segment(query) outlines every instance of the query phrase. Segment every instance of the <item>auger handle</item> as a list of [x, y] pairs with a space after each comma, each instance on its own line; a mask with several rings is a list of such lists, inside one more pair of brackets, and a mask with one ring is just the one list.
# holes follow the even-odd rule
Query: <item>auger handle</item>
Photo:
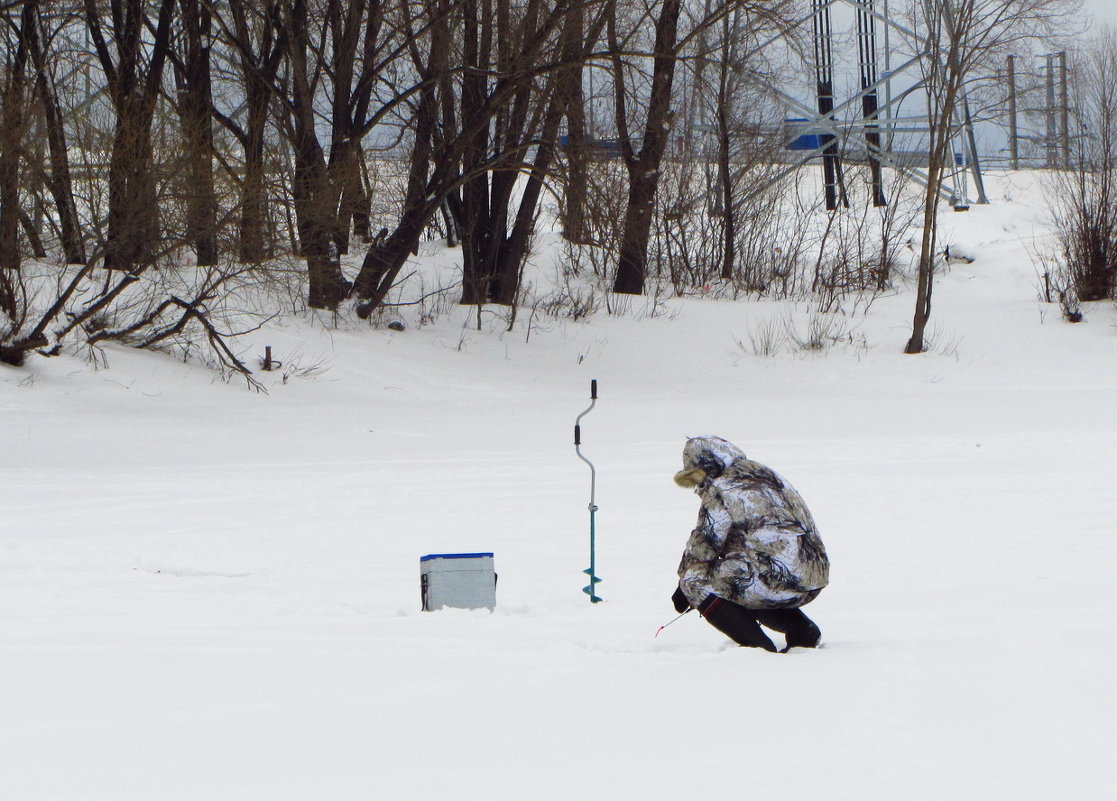
[[574, 429], [574, 443], [576, 447], [580, 446], [580, 420], [590, 411], [594, 408], [597, 398], [597, 379], [591, 379], [591, 405], [578, 416]]

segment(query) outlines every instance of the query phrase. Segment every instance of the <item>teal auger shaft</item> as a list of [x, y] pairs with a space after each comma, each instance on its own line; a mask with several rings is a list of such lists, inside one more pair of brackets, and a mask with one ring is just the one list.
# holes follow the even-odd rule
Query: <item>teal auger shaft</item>
[[576, 452], [579, 458], [589, 466], [591, 473], [591, 480], [590, 499], [588, 507], [590, 516], [590, 567], [584, 571], [590, 578], [590, 583], [582, 589], [590, 598], [591, 603], [597, 603], [603, 600], [596, 593], [596, 584], [602, 580], [596, 576], [596, 545], [595, 514], [598, 509], [595, 500], [596, 468], [593, 464], [581, 451], [581, 436], [580, 423], [583, 417], [595, 408], [597, 397], [597, 382], [595, 378], [591, 383], [591, 405], [580, 414], [576, 420], [574, 433]]

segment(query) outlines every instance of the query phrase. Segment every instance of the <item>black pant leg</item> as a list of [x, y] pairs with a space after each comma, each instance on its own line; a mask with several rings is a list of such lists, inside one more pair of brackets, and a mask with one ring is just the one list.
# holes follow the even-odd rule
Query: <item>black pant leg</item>
[[754, 612], [714, 595], [709, 595], [698, 608], [701, 614], [708, 622], [740, 645], [747, 647], [758, 647], [774, 653], [777, 649], [760, 627]]
[[795, 647], [805, 647], [812, 648], [817, 646], [821, 637], [821, 632], [817, 625], [798, 608], [786, 609], [754, 610], [754, 614], [759, 623], [775, 631], [785, 634], [788, 648]]

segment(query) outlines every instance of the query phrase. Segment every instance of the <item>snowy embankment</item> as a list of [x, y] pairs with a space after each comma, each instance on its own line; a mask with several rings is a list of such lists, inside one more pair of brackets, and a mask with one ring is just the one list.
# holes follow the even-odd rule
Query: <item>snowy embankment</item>
[[[903, 357], [913, 303], [908, 287], [876, 301], [867, 315], [828, 318], [837, 342], [824, 355], [786, 349], [769, 357], [750, 352], [772, 320], [807, 329], [812, 316], [802, 304], [684, 299], [653, 320], [601, 315], [580, 323], [537, 319], [531, 333], [472, 332], [461, 309], [401, 333], [286, 319], [254, 335], [248, 358], [273, 345], [276, 357], [313, 375], [258, 374], [270, 393], [258, 394], [157, 354], [108, 348], [108, 370], [68, 356], [0, 370], [3, 450], [0, 494], [0, 797], [16, 800], [569, 799], [582, 796], [655, 801], [706, 795], [835, 799], [1042, 799], [1105, 794], [1116, 704], [1106, 676], [1117, 655], [1111, 568], [1117, 560], [1117, 496], [1112, 487], [1117, 440], [1117, 316], [1109, 303], [1089, 307], [1085, 324], [1068, 325], [1039, 301], [1031, 257], [1042, 211], [1037, 188], [1019, 176], [990, 180], [994, 204], [943, 220], [976, 261], [952, 266], [937, 285], [931, 353]], [[674, 572], [698, 502], [670, 482], [686, 435], [719, 433], [790, 478], [810, 504], [833, 559], [832, 585], [807, 610], [823, 629], [824, 649], [780, 655], [736, 648], [692, 613], [652, 638], [670, 617]], [[419, 556], [452, 551], [494, 551], [499, 578], [497, 610], [419, 612]], [[574, 456], [572, 424], [596, 378], [601, 400], [583, 423], [583, 450], [598, 466], [598, 567], [604, 604], [587, 602], [589, 469]]]

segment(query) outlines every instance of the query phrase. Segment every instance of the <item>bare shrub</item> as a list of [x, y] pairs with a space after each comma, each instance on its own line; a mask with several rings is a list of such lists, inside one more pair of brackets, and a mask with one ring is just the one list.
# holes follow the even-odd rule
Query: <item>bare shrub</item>
[[903, 196], [907, 183], [904, 177], [894, 172], [885, 192], [891, 196], [891, 202], [882, 208], [872, 205], [872, 190], [865, 165], [858, 165], [846, 174], [853, 180], [848, 181], [846, 190], [850, 200], [850, 208], [828, 212], [828, 220], [818, 240], [818, 254], [811, 288], [816, 298], [818, 309], [823, 312], [840, 311], [845, 298], [863, 299], [867, 293], [869, 302], [877, 294], [890, 288], [898, 265], [898, 255], [904, 247], [919, 213], [918, 205], [906, 202]]
[[802, 326], [789, 315], [785, 320], [785, 330], [788, 341], [798, 350], [808, 352], [822, 352], [846, 338], [847, 332], [843, 318], [815, 310], [811, 312]]
[[1066, 268], [1063, 260], [1055, 249], [1042, 256], [1043, 268], [1041, 279], [1042, 287], [1040, 293], [1042, 300], [1047, 303], [1058, 303], [1062, 317], [1069, 322], [1075, 323], [1083, 321], [1084, 317], [1076, 283], [1073, 277]]
[[1114, 298], [1117, 287], [1117, 125], [1117, 33], [1106, 27], [1086, 48], [1077, 60], [1073, 86], [1078, 132], [1072, 139], [1069, 169], [1052, 173], [1047, 183], [1056, 243], [1054, 251], [1044, 257], [1045, 293], [1048, 299], [1057, 299], [1067, 320], [1081, 319], [1078, 303]]
[[748, 348], [740, 338], [736, 340], [739, 348], [744, 352], [768, 358], [773, 357], [783, 350], [784, 343], [783, 326], [780, 320], [772, 318], [761, 321], [747, 331]]

